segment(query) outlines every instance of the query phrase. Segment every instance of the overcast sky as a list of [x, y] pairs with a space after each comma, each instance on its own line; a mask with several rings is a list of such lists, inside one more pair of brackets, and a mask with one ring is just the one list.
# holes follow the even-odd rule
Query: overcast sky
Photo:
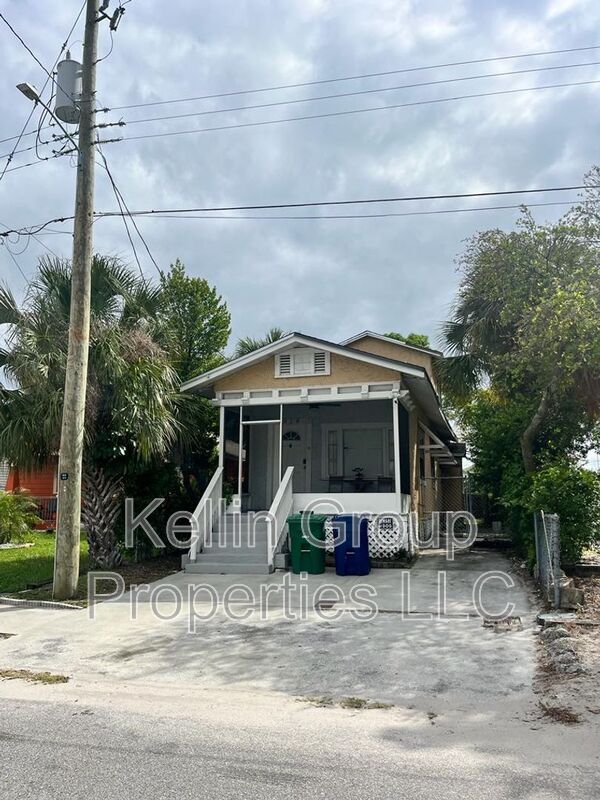
[[[592, 85], [465, 100], [346, 116], [109, 144], [103, 148], [119, 187], [131, 209], [243, 205], [481, 191], [577, 184], [598, 156], [600, 86]], [[598, 0], [461, 0], [211, 0], [202, 2], [131, 0], [115, 37], [113, 51], [98, 67], [99, 104], [111, 107], [536, 51], [600, 45]], [[139, 220], [140, 228], [161, 268], [181, 257], [191, 274], [204, 276], [220, 290], [232, 313], [234, 337], [260, 334], [273, 325], [339, 341], [362, 329], [426, 332], [434, 344], [459, 280], [454, 263], [467, 237], [482, 228], [514, 226], [518, 212], [506, 210], [443, 215], [342, 220]], [[600, 65], [493, 78], [111, 128], [104, 134], [130, 136], [395, 104], [490, 91], [600, 78]], [[138, 119], [535, 67], [600, 61], [600, 50], [458, 67], [110, 113], [99, 121]], [[75, 172], [67, 157], [7, 173], [0, 185], [0, 223], [13, 228], [73, 212]], [[80, 7], [80, 0], [43, 4], [36, 0], [4, 0], [0, 7], [43, 63], [51, 66]], [[43, 85], [44, 73], [1, 22], [0, 139], [18, 133], [31, 107], [14, 87], [20, 81]], [[95, 224], [95, 250], [134, 259], [121, 221], [104, 219]], [[391, 206], [350, 207], [346, 212], [375, 213], [519, 202], [506, 200], [424, 202]], [[6, 250], [0, 246], [0, 275], [19, 296], [25, 283]], [[117, 208], [104, 172], [97, 169], [96, 209]], [[27, 250], [15, 258], [29, 277], [43, 248], [32, 239]], [[44, 235], [41, 240], [57, 254], [70, 256], [70, 235]], [[536, 220], [555, 219], [564, 207], [534, 209]], [[72, 57], [81, 58], [82, 22], [72, 37]], [[100, 54], [110, 49], [108, 25], [100, 26]], [[138, 242], [144, 272], [155, 277], [155, 268]], [[28, 152], [16, 156], [11, 167], [33, 160]], [[17, 253], [28, 243], [23, 239], [11, 247]], [[345, 213], [336, 208], [307, 213]], [[3, 143], [0, 153], [9, 152], [13, 143]]]

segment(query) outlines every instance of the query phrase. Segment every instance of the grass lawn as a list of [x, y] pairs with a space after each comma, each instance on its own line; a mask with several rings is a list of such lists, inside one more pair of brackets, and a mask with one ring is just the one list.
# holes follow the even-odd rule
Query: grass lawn
[[[33, 532], [27, 536], [27, 542], [34, 542], [34, 547], [7, 549], [0, 549], [0, 594], [15, 596], [22, 599], [37, 600], [52, 600], [53, 565], [54, 559], [54, 534], [42, 532]], [[132, 585], [152, 582], [180, 570], [180, 555], [166, 555], [140, 563], [125, 563], [115, 570], [123, 576], [126, 590]], [[81, 573], [76, 592], [71, 600], [81, 605], [87, 605], [88, 544], [82, 536], [80, 569]], [[114, 585], [112, 581], [98, 587], [100, 591], [113, 591]]]
[[[27, 542], [33, 542], [33, 547], [6, 549], [0, 549], [0, 594], [19, 592], [26, 589], [30, 586], [51, 582], [53, 578], [53, 571], [55, 540], [53, 533], [35, 531], [27, 535]], [[87, 542], [83, 537], [81, 547], [81, 572], [87, 571], [88, 558], [87, 553]]]

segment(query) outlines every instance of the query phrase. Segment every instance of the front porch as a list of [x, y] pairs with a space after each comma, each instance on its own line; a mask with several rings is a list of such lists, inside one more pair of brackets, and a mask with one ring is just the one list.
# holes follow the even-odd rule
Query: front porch
[[236, 506], [243, 511], [262, 511], [270, 508], [286, 471], [292, 467], [293, 511], [312, 510], [380, 513], [384, 512], [407, 513], [410, 509], [409, 413], [395, 397], [341, 402], [221, 406], [221, 434], [220, 449], [224, 483], [233, 495]]

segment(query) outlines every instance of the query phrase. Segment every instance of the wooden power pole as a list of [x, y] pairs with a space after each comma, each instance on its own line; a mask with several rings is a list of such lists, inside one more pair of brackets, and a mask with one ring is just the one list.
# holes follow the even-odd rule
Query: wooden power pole
[[72, 268], [69, 336], [59, 460], [58, 513], [54, 573], [53, 596], [58, 599], [65, 599], [73, 596], [77, 587], [79, 572], [82, 467], [88, 363], [90, 321], [92, 242], [94, 204], [95, 126], [95, 98], [99, 0], [87, 0], [82, 69], [82, 90], [80, 106], [77, 177]]

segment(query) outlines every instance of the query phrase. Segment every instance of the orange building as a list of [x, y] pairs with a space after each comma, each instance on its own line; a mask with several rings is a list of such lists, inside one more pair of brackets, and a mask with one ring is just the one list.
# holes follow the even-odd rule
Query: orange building
[[56, 523], [57, 463], [53, 462], [34, 470], [23, 470], [12, 466], [9, 470], [5, 488], [8, 491], [22, 490], [27, 491], [38, 504], [38, 515], [42, 518], [43, 522], [40, 529], [54, 529]]

